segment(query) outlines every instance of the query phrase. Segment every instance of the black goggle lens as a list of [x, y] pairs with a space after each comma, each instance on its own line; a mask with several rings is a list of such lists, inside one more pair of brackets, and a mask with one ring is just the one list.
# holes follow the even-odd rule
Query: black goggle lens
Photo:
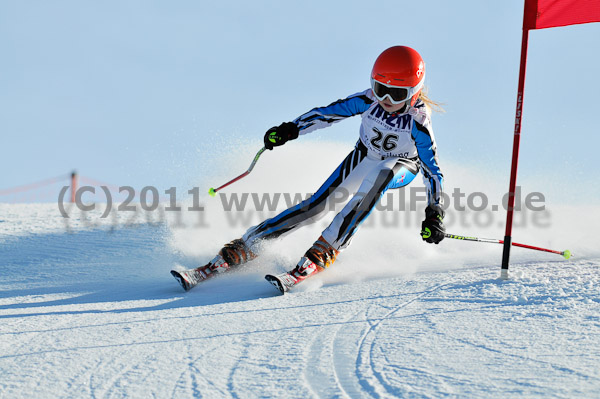
[[385, 95], [389, 94], [393, 101], [401, 101], [405, 100], [408, 96], [408, 91], [406, 88], [392, 87], [388, 87], [374, 80], [373, 87], [373, 91], [379, 98], [383, 98]]

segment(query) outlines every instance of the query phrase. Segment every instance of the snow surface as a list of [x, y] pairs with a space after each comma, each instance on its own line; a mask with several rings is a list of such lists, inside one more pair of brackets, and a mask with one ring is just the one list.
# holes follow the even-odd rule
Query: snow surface
[[[370, 217], [375, 223], [362, 229], [334, 266], [282, 297], [263, 279], [264, 274], [289, 269], [317, 236], [323, 225], [308, 227], [265, 248], [264, 255], [233, 274], [220, 276], [185, 294], [168, 272], [172, 267], [189, 268], [209, 260], [223, 243], [239, 236], [247, 226], [235, 220], [237, 213], [219, 211], [218, 199], [201, 198], [207, 205], [207, 218], [200, 224], [148, 223], [149, 218], [120, 215], [100, 220], [101, 209], [86, 216], [74, 213], [68, 221], [61, 217], [55, 204], [0, 204], [0, 398], [159, 397], [260, 398], [600, 398], [600, 256], [594, 239], [581, 234], [583, 223], [597, 220], [598, 208], [551, 207], [553, 229], [525, 226], [515, 230], [515, 240], [556, 249], [571, 249], [576, 256], [568, 262], [557, 255], [514, 248], [510, 280], [498, 280], [501, 245], [446, 240], [437, 246], [421, 243], [416, 220], [396, 229], [385, 225], [377, 211]], [[285, 158], [292, 164], [303, 157], [300, 151], [265, 154], [253, 174], [229, 192], [266, 192], [285, 170], [272, 169]], [[319, 165], [294, 181], [294, 188], [308, 193], [343, 156], [347, 149], [325, 148]], [[451, 232], [501, 238], [500, 226], [466, 228], [456, 222]], [[242, 157], [222, 173], [230, 178], [246, 169], [249, 159]], [[487, 179], [457, 172], [458, 168], [447, 164], [447, 176], [459, 174], [470, 182]], [[269, 215], [246, 211], [251, 223]], [[269, 169], [276, 175], [265, 182], [259, 175]], [[186, 213], [182, 220], [195, 221], [198, 215]], [[283, 183], [274, 190], [292, 190]]]

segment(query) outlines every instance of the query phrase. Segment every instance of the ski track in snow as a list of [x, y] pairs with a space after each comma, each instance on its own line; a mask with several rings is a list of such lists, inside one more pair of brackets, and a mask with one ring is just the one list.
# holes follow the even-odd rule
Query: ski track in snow
[[[373, 361], [376, 357], [374, 353], [375, 352], [376, 332], [381, 323], [407, 306], [421, 298], [443, 287], [446, 284], [438, 284], [430, 287], [406, 301], [397, 306], [375, 322], [370, 324], [369, 328], [361, 338], [358, 351], [360, 356], [357, 359], [357, 372], [361, 369], [360, 364], [368, 364], [368, 370], [373, 374], [363, 378], [364, 382], [364, 386], [372, 385], [374, 390], [378, 397], [382, 397], [388, 394], [394, 394], [395, 389], [386, 382], [383, 375], [377, 371], [377, 364]], [[369, 346], [363, 353], [363, 346]], [[362, 352], [366, 360], [362, 361]], [[372, 380], [372, 384], [368, 383]]]
[[[10, 208], [12, 219], [21, 221], [17, 229], [3, 223], [0, 288], [0, 398], [60, 397], [65, 398], [197, 397], [210, 398], [464, 398], [600, 398], [600, 257], [583, 257], [567, 262], [542, 254], [543, 261], [516, 262], [511, 267], [512, 280], [497, 280], [498, 266], [486, 257], [443, 270], [397, 271], [345, 280], [335, 273], [346, 265], [355, 275], [357, 269], [344, 261], [282, 297], [262, 278], [266, 271], [274, 271], [283, 266], [255, 262], [241, 271], [213, 279], [185, 294], [167, 272], [177, 262], [199, 262], [173, 253], [166, 228], [142, 225], [110, 232], [99, 227], [91, 229], [75, 221], [67, 234], [49, 205]], [[35, 209], [35, 232], [25, 233], [22, 226]]]

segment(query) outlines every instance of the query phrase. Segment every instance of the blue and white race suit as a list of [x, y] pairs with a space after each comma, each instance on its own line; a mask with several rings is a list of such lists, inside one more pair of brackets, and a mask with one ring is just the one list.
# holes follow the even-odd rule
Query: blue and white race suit
[[258, 243], [262, 240], [280, 237], [300, 227], [317, 221], [327, 213], [330, 202], [346, 195], [350, 199], [321, 235], [337, 251], [346, 248], [359, 227], [388, 189], [406, 186], [412, 181], [421, 168], [429, 205], [441, 206], [443, 178], [438, 162], [436, 147], [428, 108], [420, 100], [412, 107], [408, 106], [396, 113], [388, 113], [377, 102], [370, 88], [324, 107], [315, 108], [294, 120], [299, 129], [300, 135], [304, 135], [352, 116], [361, 115], [360, 137], [354, 149], [315, 193], [304, 201], [249, 229], [243, 236], [244, 241], [254, 251], [258, 251]]

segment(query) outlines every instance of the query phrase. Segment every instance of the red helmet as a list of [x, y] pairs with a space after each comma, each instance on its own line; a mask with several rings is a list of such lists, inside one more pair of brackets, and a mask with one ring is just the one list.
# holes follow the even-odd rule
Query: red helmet
[[419, 53], [410, 47], [404, 46], [395, 46], [389, 48], [382, 52], [376, 60], [371, 73], [371, 81], [373, 92], [376, 98], [383, 100], [387, 95], [392, 102], [396, 104], [411, 99], [410, 103], [412, 107], [416, 102], [424, 84], [425, 70], [425, 64]]

